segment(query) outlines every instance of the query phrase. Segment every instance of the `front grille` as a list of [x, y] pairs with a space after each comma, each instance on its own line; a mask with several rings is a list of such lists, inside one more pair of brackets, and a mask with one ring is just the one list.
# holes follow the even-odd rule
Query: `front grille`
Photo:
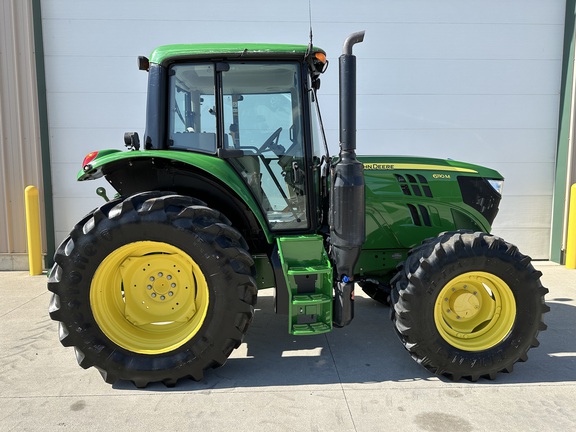
[[487, 179], [483, 178], [473, 177], [459, 176], [458, 181], [463, 199], [464, 203], [472, 207], [482, 214], [490, 224], [492, 224], [498, 212], [498, 208], [501, 196], [490, 184]]

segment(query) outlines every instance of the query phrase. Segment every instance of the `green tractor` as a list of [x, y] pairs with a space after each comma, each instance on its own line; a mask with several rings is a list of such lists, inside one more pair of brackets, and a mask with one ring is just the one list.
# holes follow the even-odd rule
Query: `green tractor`
[[316, 335], [350, 324], [354, 315], [354, 289], [356, 285], [377, 301], [390, 304], [395, 331], [413, 358], [432, 372], [453, 379], [494, 379], [499, 371], [510, 372], [515, 362], [527, 360], [527, 350], [538, 345], [537, 334], [546, 328], [541, 316], [547, 311], [539, 270], [513, 245], [489, 233], [501, 199], [502, 175], [485, 167], [444, 159], [356, 155], [356, 60], [352, 47], [363, 40], [363, 31], [347, 37], [340, 59], [340, 155], [329, 156], [316, 95], [327, 64], [325, 51], [311, 45], [247, 44], [202, 44], [162, 46], [139, 60], [139, 69], [149, 72], [146, 129], [142, 143], [136, 132], [124, 135], [128, 151], [102, 150], [87, 154], [78, 177], [79, 182], [104, 177], [118, 193], [109, 201], [101, 187], [99, 193], [108, 201], [82, 218], [55, 252], [55, 263], [49, 274], [48, 288], [53, 294], [49, 308], [51, 318], [59, 322], [60, 342], [74, 347], [79, 366], [98, 369], [107, 383], [128, 379], [139, 388], [158, 381], [172, 387], [181, 378], [203, 379], [205, 369], [221, 366], [241, 343], [253, 318], [258, 290], [275, 287], [275, 312], [287, 315], [287, 330], [292, 335]]

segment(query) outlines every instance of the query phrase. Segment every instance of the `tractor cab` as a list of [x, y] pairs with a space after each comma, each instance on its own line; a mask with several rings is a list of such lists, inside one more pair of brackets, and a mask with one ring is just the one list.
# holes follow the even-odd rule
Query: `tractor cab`
[[[243, 45], [222, 47], [213, 45], [211, 58], [186, 57], [180, 58], [170, 51], [170, 61], [163, 61], [167, 48], [158, 48], [152, 55], [152, 61], [141, 61], [150, 72], [150, 89], [165, 87], [163, 92], [153, 93], [148, 97], [161, 99], [149, 102], [148, 106], [166, 112], [149, 113], [145, 143], [147, 150], [157, 149], [199, 153], [215, 156], [227, 160], [245, 183], [258, 203], [271, 231], [314, 232], [319, 225], [321, 217], [320, 206], [321, 166], [327, 156], [318, 133], [314, 91], [318, 86], [318, 76], [326, 67], [325, 54], [320, 50], [303, 46], [268, 46], [268, 53]], [[180, 47], [189, 54], [194, 48]]]

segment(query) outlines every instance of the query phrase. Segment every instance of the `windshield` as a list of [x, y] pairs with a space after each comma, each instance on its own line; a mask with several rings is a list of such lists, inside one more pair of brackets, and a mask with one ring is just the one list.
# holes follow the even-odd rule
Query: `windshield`
[[[299, 62], [229, 62], [222, 69], [221, 80], [217, 79], [215, 64], [177, 64], [170, 68], [170, 93], [169, 144], [172, 149], [214, 153], [218, 147], [241, 150], [245, 156], [228, 159], [245, 181], [265, 213], [271, 228], [275, 230], [305, 229], [308, 225], [307, 210], [305, 165], [300, 68]], [[218, 100], [219, 92], [215, 91], [217, 82], [221, 82], [223, 96]], [[223, 142], [218, 142], [218, 129], [223, 130]]]

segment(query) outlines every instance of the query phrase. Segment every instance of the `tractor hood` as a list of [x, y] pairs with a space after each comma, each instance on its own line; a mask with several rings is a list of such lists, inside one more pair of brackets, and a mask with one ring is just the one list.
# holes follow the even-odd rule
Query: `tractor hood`
[[430, 176], [434, 179], [449, 179], [457, 175], [469, 175], [481, 177], [493, 180], [503, 180], [502, 175], [495, 170], [481, 166], [453, 160], [421, 157], [399, 156], [375, 156], [367, 155], [357, 157], [363, 164], [365, 171], [404, 171], [408, 172], [413, 171], [423, 173]]
[[367, 238], [363, 249], [377, 249], [381, 244], [385, 244], [390, 248], [406, 249], [416, 246], [423, 238], [436, 236], [440, 232], [461, 229], [476, 231], [490, 232], [493, 221], [497, 214], [500, 201], [503, 178], [497, 171], [478, 165], [442, 159], [401, 156], [358, 156], [358, 160], [363, 164], [365, 178]]

